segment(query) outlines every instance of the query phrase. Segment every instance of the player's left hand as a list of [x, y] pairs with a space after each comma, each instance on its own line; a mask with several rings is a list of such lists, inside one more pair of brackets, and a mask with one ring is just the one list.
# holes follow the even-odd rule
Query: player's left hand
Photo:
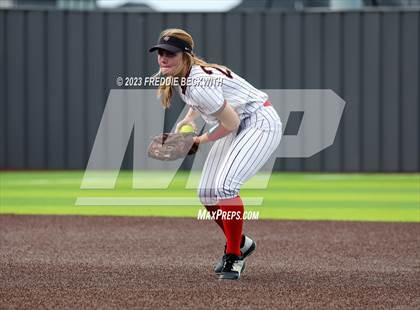
[[155, 159], [165, 161], [170, 161], [182, 158], [186, 157], [185, 156], [194, 154], [198, 151], [199, 143], [201, 143], [194, 138], [196, 138], [194, 134], [170, 133], [162, 133], [162, 134], [155, 136], [152, 140], [148, 148], [148, 156]]

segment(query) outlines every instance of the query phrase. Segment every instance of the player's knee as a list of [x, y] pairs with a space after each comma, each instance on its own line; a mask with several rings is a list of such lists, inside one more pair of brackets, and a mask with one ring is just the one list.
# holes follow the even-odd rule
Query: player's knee
[[232, 198], [237, 196], [239, 192], [238, 188], [234, 186], [233, 182], [228, 182], [224, 180], [217, 182], [217, 183], [215, 191], [217, 199], [225, 199]]
[[203, 188], [198, 188], [197, 193], [198, 196], [201, 203], [201, 204], [206, 205], [215, 205], [217, 202], [217, 198], [214, 193], [214, 191], [210, 191], [209, 189]]

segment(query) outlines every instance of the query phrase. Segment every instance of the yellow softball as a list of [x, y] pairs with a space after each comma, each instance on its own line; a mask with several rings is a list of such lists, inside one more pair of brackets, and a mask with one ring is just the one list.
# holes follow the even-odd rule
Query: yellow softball
[[186, 124], [181, 127], [179, 132], [182, 133], [194, 133], [194, 129], [191, 125], [187, 124]]

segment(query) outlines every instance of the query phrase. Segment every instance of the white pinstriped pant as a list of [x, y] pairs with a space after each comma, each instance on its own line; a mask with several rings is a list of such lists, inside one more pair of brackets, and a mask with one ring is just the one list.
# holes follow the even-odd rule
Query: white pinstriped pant
[[224, 199], [233, 198], [238, 195], [241, 187], [246, 181], [256, 174], [267, 161], [278, 146], [280, 142], [282, 134], [282, 123], [275, 109], [271, 106], [263, 106], [251, 115], [241, 121], [238, 131], [230, 134], [216, 141], [211, 148], [205, 162], [198, 189], [198, 195], [203, 205], [215, 205], [219, 200]]

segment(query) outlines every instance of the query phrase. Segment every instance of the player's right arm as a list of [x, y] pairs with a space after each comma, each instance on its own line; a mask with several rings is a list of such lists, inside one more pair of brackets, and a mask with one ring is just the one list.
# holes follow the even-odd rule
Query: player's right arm
[[206, 143], [210, 141], [214, 141], [226, 136], [232, 132], [238, 130], [240, 123], [240, 119], [236, 111], [225, 101], [222, 108], [213, 115], [217, 118], [218, 124], [213, 127], [206, 133], [200, 136], [194, 138], [197, 143]]
[[234, 131], [238, 129], [240, 124], [240, 119], [236, 111], [225, 101], [224, 102], [224, 106], [220, 111], [213, 115], [219, 120], [222, 126], [230, 132]]

